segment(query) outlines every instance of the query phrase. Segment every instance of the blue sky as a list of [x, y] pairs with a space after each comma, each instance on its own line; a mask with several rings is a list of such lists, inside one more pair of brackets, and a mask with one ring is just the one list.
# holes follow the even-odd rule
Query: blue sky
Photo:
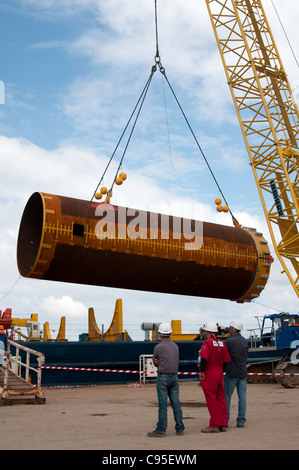
[[[59, 0], [11, 0], [0, 4], [0, 79], [5, 87], [5, 104], [0, 104], [0, 214], [1, 218], [0, 231], [0, 309], [11, 307], [16, 318], [38, 313], [41, 324], [48, 320], [52, 329], [56, 329], [61, 315], [66, 315], [68, 339], [77, 339], [79, 333], [87, 330], [87, 308], [93, 305], [99, 325], [109, 326], [116, 298], [124, 298], [124, 325], [133, 338], [144, 338], [139, 325], [144, 321], [182, 320], [183, 331], [193, 332], [210, 319], [225, 325], [234, 317], [242, 317], [246, 329], [256, 325], [255, 316], [280, 310], [297, 312], [298, 300], [277, 261], [273, 264], [271, 279], [257, 302], [244, 305], [213, 299], [194, 298], [65, 284], [19, 278], [16, 262], [16, 243], [20, 219], [27, 200], [33, 192], [38, 191], [86, 199], [90, 199], [151, 71], [155, 53], [154, 0]], [[254, 226], [270, 239], [249, 162], [204, 1], [192, 0], [159, 0], [158, 7], [160, 56], [168, 78], [186, 114], [235, 216], [244, 226]], [[115, 204], [181, 215], [196, 215], [198, 219], [231, 225], [230, 215], [216, 214], [214, 201], [218, 191], [162, 75], [157, 70], [124, 161], [124, 169], [128, 175], [126, 183], [112, 196]], [[264, 6], [296, 99], [299, 95], [299, 73], [297, 65], [270, 0], [264, 0]], [[297, 33], [299, 6], [296, 0], [274, 1], [295, 53], [299, 56]], [[121, 155], [116, 156], [105, 182], [110, 185]]]

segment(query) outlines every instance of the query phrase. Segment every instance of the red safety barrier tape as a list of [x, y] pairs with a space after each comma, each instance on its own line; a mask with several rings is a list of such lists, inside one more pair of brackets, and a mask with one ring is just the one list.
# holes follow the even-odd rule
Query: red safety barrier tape
[[299, 374], [297, 373], [265, 373], [249, 373], [246, 375], [251, 376], [299, 376]]
[[[152, 372], [142, 371], [126, 370], [116, 369], [84, 368], [78, 367], [46, 366], [42, 366], [42, 369], [66, 370], [84, 371], [105, 372], [117, 373], [144, 374], [148, 373], [153, 374], [156, 372], [150, 371]], [[299, 373], [277, 373], [248, 373], [247, 376], [299, 376]], [[199, 375], [199, 372], [178, 372], [178, 375]]]

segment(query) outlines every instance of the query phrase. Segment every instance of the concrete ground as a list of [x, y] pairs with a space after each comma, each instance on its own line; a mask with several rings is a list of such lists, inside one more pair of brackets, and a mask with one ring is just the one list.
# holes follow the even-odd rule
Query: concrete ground
[[126, 450], [163, 451], [234, 450], [299, 450], [299, 389], [287, 389], [278, 384], [248, 384], [247, 413], [247, 422], [244, 428], [240, 429], [235, 426], [237, 411], [237, 397], [235, 392], [232, 401], [230, 425], [226, 433], [212, 434], [201, 434], [201, 428], [206, 427], [209, 421], [209, 416], [202, 389], [197, 382], [180, 382], [180, 396], [186, 429], [183, 437], [175, 434], [172, 412], [169, 407], [169, 423], [166, 438], [147, 438], [148, 431], [154, 430], [157, 419], [157, 406], [156, 389], [154, 384], [107, 385], [91, 387], [69, 388], [44, 388], [45, 404], [37, 405], [20, 404], [0, 407], [2, 434], [0, 441], [0, 450], [103, 450], [107, 451]]

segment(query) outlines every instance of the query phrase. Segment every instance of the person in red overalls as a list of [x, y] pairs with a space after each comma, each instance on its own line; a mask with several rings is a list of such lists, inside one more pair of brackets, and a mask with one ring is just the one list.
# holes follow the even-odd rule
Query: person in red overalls
[[209, 427], [200, 430], [205, 433], [213, 433], [221, 431], [226, 431], [227, 425], [227, 410], [223, 382], [223, 372], [225, 368], [225, 364], [231, 360], [226, 346], [223, 341], [218, 340], [216, 336], [218, 329], [216, 323], [210, 321], [204, 328], [206, 339], [203, 344], [201, 350], [201, 355], [200, 378], [210, 416]]

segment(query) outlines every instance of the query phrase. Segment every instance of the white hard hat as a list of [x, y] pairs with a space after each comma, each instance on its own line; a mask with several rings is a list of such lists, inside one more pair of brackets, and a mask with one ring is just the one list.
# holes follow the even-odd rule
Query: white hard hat
[[160, 335], [165, 336], [170, 335], [172, 333], [172, 329], [169, 323], [164, 322], [159, 325], [158, 332]]
[[203, 330], [209, 332], [213, 333], [217, 333], [218, 332], [218, 328], [216, 323], [214, 322], [209, 322], [204, 326]]
[[230, 327], [232, 327], [237, 330], [240, 331], [243, 329], [243, 323], [239, 320], [235, 319], [237, 320], [232, 320], [230, 323]]

